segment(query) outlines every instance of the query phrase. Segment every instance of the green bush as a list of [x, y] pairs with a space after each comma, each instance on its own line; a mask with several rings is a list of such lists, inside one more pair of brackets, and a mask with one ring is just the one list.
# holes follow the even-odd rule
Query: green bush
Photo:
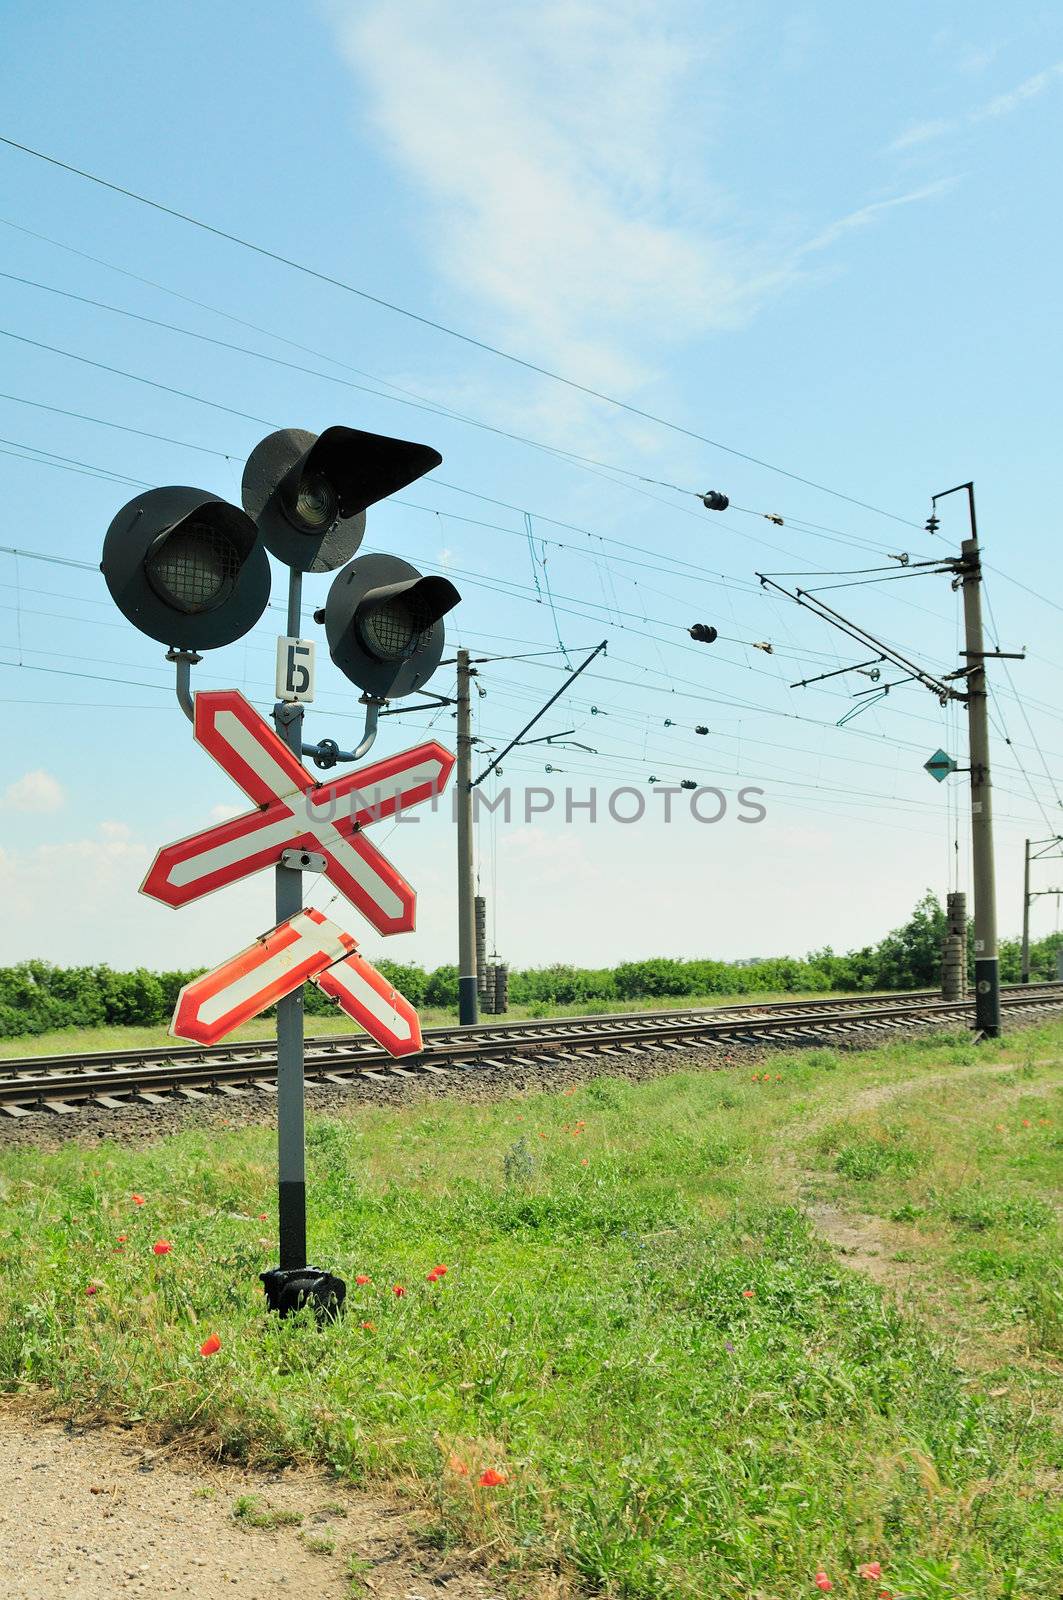
[[[590, 1011], [606, 1009], [617, 1001], [665, 1000], [697, 995], [787, 993], [937, 987], [945, 916], [936, 898], [927, 891], [906, 924], [888, 934], [878, 945], [839, 955], [828, 947], [805, 958], [774, 957], [738, 964], [713, 959], [660, 957], [624, 962], [614, 968], [585, 968], [563, 963], [510, 971], [509, 991], [512, 1004], [528, 1007], [531, 1015], [546, 1015], [554, 1005], [577, 1005]], [[0, 969], [0, 1037], [40, 1034], [51, 1030], [108, 1024], [154, 1026], [170, 1019], [180, 988], [199, 974], [193, 971], [117, 971], [107, 966], [61, 968], [39, 959]], [[376, 967], [413, 1005], [457, 1010], [457, 968], [449, 964], [429, 972], [420, 966], [381, 958]], [[1063, 935], [1053, 934], [1031, 946], [1031, 973], [1036, 980], [1052, 978]], [[1005, 940], [1001, 946], [1002, 978], [1011, 982], [1019, 978], [1018, 942]], [[334, 1015], [334, 1004], [311, 984], [304, 995], [309, 1015]]]

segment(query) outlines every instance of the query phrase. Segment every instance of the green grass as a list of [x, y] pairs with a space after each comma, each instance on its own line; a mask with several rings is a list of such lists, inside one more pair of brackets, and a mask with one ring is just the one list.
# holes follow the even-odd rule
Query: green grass
[[274, 1530], [280, 1527], [301, 1525], [303, 1521], [302, 1513], [289, 1510], [282, 1510], [264, 1506], [258, 1496], [246, 1494], [237, 1497], [232, 1508], [232, 1517], [246, 1528], [258, 1530]]
[[[1028, 1034], [1013, 1071], [973, 1078], [958, 1095], [951, 1085], [941, 1085], [827, 1128], [816, 1141], [819, 1158], [848, 1180], [842, 1196], [868, 1213], [912, 1226], [909, 1247], [917, 1261], [924, 1255], [946, 1271], [957, 1290], [975, 1298], [980, 1321], [993, 1332], [1010, 1333], [1015, 1344], [1032, 1355], [1063, 1359], [1063, 1238], [1058, 1211], [1063, 1163], [1060, 1076], [1034, 1063], [1055, 1044], [1051, 1030], [1042, 1036]], [[953, 1294], [953, 1309], [961, 1316], [970, 1311], [962, 1293]]]
[[[211, 1450], [262, 1463], [313, 1459], [357, 1486], [387, 1480], [430, 1514], [429, 1536], [437, 1546], [486, 1549], [524, 1593], [590, 1594], [644, 1600], [799, 1600], [822, 1564], [842, 1598], [878, 1594], [857, 1567], [876, 1559], [896, 1600], [1058, 1600], [1062, 1578], [1060, 1376], [1039, 1340], [1053, 1319], [1049, 1250], [1059, 1259], [1055, 1212], [1043, 1210], [1059, 1170], [1058, 1065], [1023, 1068], [1025, 1056], [1063, 1061], [1063, 1024], [996, 1046], [930, 1040], [850, 1057], [826, 1050], [772, 1059], [770, 1072], [683, 1073], [639, 1085], [599, 1078], [574, 1091], [474, 1106], [432, 1102], [309, 1120], [312, 1257], [348, 1280], [347, 1317], [321, 1329], [308, 1316], [282, 1323], [265, 1315], [256, 1274], [272, 1262], [273, 1136], [268, 1129], [188, 1131], [150, 1146], [7, 1152], [0, 1161], [0, 1381], [79, 1417], [143, 1419], [166, 1433], [192, 1432]], [[794, 1163], [812, 1165], [816, 1183], [870, 1216], [910, 1209], [927, 1266], [944, 1282], [971, 1273], [964, 1252], [1042, 1249], [1039, 1292], [984, 1269], [991, 1297], [966, 1309], [993, 1348], [1001, 1283], [1026, 1339], [1001, 1372], [961, 1370], [951, 1323], [930, 1300], [903, 1307], [837, 1260], [793, 1200]], [[993, 1085], [964, 1069], [1011, 1058], [1018, 1068]], [[861, 1111], [859, 1098], [895, 1084], [912, 1092]], [[221, 1352], [203, 1359], [198, 1348], [210, 1332], [221, 1336]], [[942, 1071], [954, 1078], [946, 1093], [930, 1086]], [[489, 1467], [506, 1481], [479, 1485]]]
[[[38, 1035], [23, 1035], [0, 1039], [0, 1058], [175, 1046], [186, 1042], [171, 1037], [164, 1025], [152, 1027], [126, 1026], [60, 1029]], [[536, 1003], [511, 1006], [505, 1017], [482, 1016], [481, 1021], [486, 1024], [516, 1019], [595, 1014], [615, 1014], [648, 1010], [665, 1010], [831, 998], [831, 993], [776, 993], [661, 997], [637, 1001], [593, 1000], [575, 1004]], [[341, 1013], [305, 1017], [306, 1036], [361, 1034]], [[257, 1019], [228, 1035], [229, 1042], [276, 1038], [275, 1020]], [[454, 1026], [457, 1021], [456, 1013], [444, 1008], [423, 1007], [418, 1011], [423, 1028]]]

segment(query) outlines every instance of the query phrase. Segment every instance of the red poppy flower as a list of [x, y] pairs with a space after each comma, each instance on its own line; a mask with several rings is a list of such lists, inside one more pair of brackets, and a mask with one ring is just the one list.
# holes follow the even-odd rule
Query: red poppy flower
[[814, 1580], [815, 1586], [823, 1592], [827, 1592], [833, 1588], [832, 1582], [824, 1571], [818, 1571], [815, 1576]]
[[434, 1270], [426, 1275], [426, 1281], [433, 1284], [438, 1281], [439, 1276]]
[[495, 1487], [504, 1485], [507, 1481], [506, 1476], [493, 1468], [489, 1468], [480, 1475], [478, 1482], [481, 1487]]
[[755, 1297], [755, 1291], [748, 1289], [742, 1291], [742, 1297], [745, 1298], [750, 1299]]
[[881, 1578], [882, 1573], [881, 1564], [877, 1561], [873, 1561], [862, 1564], [858, 1569], [858, 1575], [867, 1580], [877, 1580]]
[[87, 1296], [93, 1296], [99, 1292], [99, 1286], [95, 1284], [90, 1284], [86, 1286], [85, 1292]]
[[157, 1256], [161, 1256], [170, 1253], [173, 1248], [172, 1244], [165, 1240], [159, 1240], [153, 1246], [153, 1251]]
[[371, 1283], [371, 1276], [364, 1274], [358, 1274], [355, 1281], [357, 1285], [362, 1286]]
[[210, 1334], [200, 1347], [200, 1352], [201, 1356], [208, 1357], [218, 1352], [221, 1348], [222, 1342], [217, 1334]]
[[439, 1264], [432, 1270], [436, 1276], [441, 1278], [447, 1274], [448, 1268], [446, 1264]]
[[406, 1295], [407, 1291], [403, 1285], [397, 1283], [393, 1285], [392, 1292], [396, 1297], [402, 1297]]
[[138, 1206], [142, 1206], [145, 1202], [144, 1197], [134, 1192], [131, 1197], [133, 1203]]
[[581, 1158], [581, 1165], [587, 1166], [588, 1162], [588, 1158]]
[[123, 1234], [117, 1236], [117, 1243], [124, 1244], [127, 1240], [127, 1235], [123, 1233]]
[[257, 1220], [264, 1221], [269, 1221], [268, 1213], [260, 1213]]
[[370, 1331], [375, 1331], [375, 1324], [371, 1321], [367, 1320], [362, 1322], [361, 1325], [362, 1329]]

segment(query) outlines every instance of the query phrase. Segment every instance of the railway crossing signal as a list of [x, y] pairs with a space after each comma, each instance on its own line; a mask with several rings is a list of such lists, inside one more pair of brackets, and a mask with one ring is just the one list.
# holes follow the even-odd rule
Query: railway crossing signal
[[325, 783], [317, 781], [238, 690], [202, 691], [195, 696], [194, 737], [245, 792], [255, 808], [159, 850], [141, 886], [141, 892], [175, 908], [281, 862], [287, 853], [314, 852], [321, 857], [321, 870], [383, 936], [414, 929], [415, 893], [391, 864], [366, 838], [364, 830], [374, 822], [389, 818], [442, 792], [453, 767], [454, 755], [433, 740]]
[[419, 1050], [423, 1046], [419, 1020], [413, 1007], [358, 951], [356, 941], [315, 908], [308, 908], [262, 937], [246, 950], [181, 989], [170, 1030], [173, 1036], [211, 1045], [307, 981], [312, 981], [392, 1055], [399, 1056]]
[[[367, 509], [442, 463], [432, 447], [340, 426], [318, 435], [290, 428], [272, 433], [251, 452], [242, 479], [243, 510], [203, 490], [179, 487], [150, 490], [122, 508], [107, 531], [101, 565], [112, 597], [133, 626], [169, 647], [178, 702], [191, 720], [196, 738], [247, 794], [255, 809], [158, 851], [141, 891], [174, 908], [271, 865], [276, 871], [276, 926], [248, 949], [181, 991], [171, 1032], [211, 1043], [276, 1001], [280, 1265], [261, 1274], [269, 1306], [283, 1315], [311, 1302], [323, 1316], [336, 1314], [346, 1293], [341, 1279], [307, 1264], [305, 1182], [302, 985], [311, 980], [396, 1057], [421, 1047], [417, 1012], [359, 952], [353, 938], [302, 903], [302, 867], [322, 871], [383, 935], [414, 927], [415, 892], [363, 834], [370, 824], [439, 793], [455, 759], [433, 741], [323, 784], [311, 778], [299, 756], [312, 756], [321, 768], [362, 759], [375, 740], [381, 705], [422, 688], [442, 659], [443, 617], [461, 598], [451, 584], [385, 555], [352, 560], [364, 534]], [[265, 612], [271, 587], [267, 550], [288, 567], [287, 627], [279, 644], [273, 730], [236, 689], [191, 695], [190, 672], [201, 651], [234, 642], [252, 629]], [[303, 744], [302, 715], [314, 692], [313, 644], [302, 637], [302, 576], [341, 568], [330, 601], [329, 645], [339, 669], [362, 690], [366, 732], [351, 753], [329, 739]]]
[[263, 615], [271, 592], [269, 564], [252, 519], [236, 507], [204, 491], [186, 486], [150, 490], [127, 503], [112, 520], [105, 539], [101, 568], [113, 600], [138, 630], [169, 646], [191, 651], [219, 647], [244, 636]]
[[340, 567], [354, 554], [364, 536], [366, 508], [412, 483], [442, 462], [442, 456], [431, 447], [336, 425], [317, 435], [298, 429], [278, 430], [261, 441], [248, 457], [242, 480], [242, 501], [270, 552], [295, 571], [321, 573]]
[[415, 567], [400, 559], [385, 554], [356, 558], [340, 573], [330, 589], [323, 616], [332, 661], [371, 699], [381, 701], [404, 697], [422, 687], [438, 667], [444, 646], [443, 618], [461, 599], [451, 582], [440, 576], [423, 576]]

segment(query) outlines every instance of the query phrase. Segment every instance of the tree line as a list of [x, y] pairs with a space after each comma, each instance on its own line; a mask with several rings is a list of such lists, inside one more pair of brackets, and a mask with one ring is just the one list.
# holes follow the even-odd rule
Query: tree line
[[[556, 1004], [606, 1005], [610, 1002], [737, 994], [918, 989], [938, 986], [946, 913], [930, 891], [918, 903], [907, 922], [874, 945], [840, 954], [828, 947], [803, 958], [775, 957], [740, 963], [703, 959], [649, 958], [606, 968], [587, 968], [564, 964], [510, 971], [510, 1002], [535, 1008]], [[39, 959], [0, 969], [0, 1038], [37, 1034], [56, 1029], [119, 1025], [156, 1025], [170, 1020], [180, 988], [202, 971], [117, 971], [108, 966], [60, 967]], [[457, 1009], [457, 968], [448, 964], [429, 971], [420, 966], [382, 959], [374, 964], [416, 1006]], [[1063, 934], [1056, 933], [1031, 944], [1031, 976], [1035, 980], [1056, 977], [1057, 952], [1063, 945]], [[1018, 982], [1020, 975], [1020, 941], [1004, 940], [1000, 947], [1002, 982]], [[307, 1013], [329, 1015], [335, 1008], [312, 984], [305, 993]], [[967, 939], [973, 977], [973, 939]]]

